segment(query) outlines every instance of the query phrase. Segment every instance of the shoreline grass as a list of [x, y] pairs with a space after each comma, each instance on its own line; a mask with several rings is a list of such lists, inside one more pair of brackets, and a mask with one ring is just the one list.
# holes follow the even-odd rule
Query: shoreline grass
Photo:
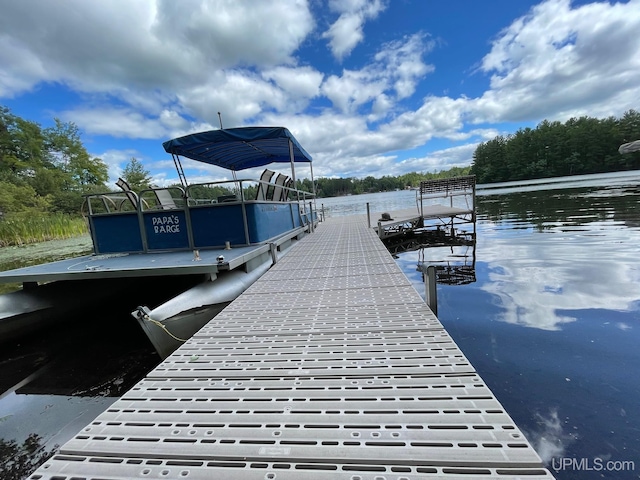
[[59, 213], [44, 215], [38, 215], [21, 213], [9, 215], [0, 221], [0, 247], [13, 246], [20, 246], [52, 240], [69, 238], [82, 235], [88, 233], [86, 221], [82, 218]]

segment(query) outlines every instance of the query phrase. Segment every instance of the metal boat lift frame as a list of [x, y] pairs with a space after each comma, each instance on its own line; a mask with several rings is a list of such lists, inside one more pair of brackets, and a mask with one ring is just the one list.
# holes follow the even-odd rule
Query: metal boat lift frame
[[416, 195], [417, 214], [409, 212], [401, 212], [401, 219], [382, 218], [378, 220], [378, 235], [383, 241], [392, 237], [434, 229], [439, 231], [444, 229], [448, 236], [453, 238], [461, 236], [467, 237], [471, 240], [476, 240], [475, 185], [475, 176], [462, 176], [453, 178], [422, 181]]

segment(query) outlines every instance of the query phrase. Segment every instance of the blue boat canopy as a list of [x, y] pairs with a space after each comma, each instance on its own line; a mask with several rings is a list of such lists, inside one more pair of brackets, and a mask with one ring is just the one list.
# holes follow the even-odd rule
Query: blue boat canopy
[[163, 146], [166, 152], [175, 155], [218, 166], [235, 171], [277, 163], [291, 162], [289, 145], [291, 141], [294, 162], [311, 162], [312, 158], [302, 147], [288, 129], [281, 127], [243, 127], [215, 130], [191, 134], [164, 142]]

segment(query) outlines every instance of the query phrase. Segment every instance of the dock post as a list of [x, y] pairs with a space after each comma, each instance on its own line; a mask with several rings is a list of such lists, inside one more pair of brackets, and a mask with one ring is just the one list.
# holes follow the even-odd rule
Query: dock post
[[271, 242], [269, 245], [270, 254], [272, 259], [272, 265], [275, 265], [277, 262], [277, 246], [276, 244]]
[[425, 284], [425, 295], [427, 304], [433, 313], [437, 316], [437, 286], [436, 271], [435, 266], [431, 265], [425, 267], [423, 263], [422, 268]]
[[370, 206], [369, 202], [366, 203], [367, 217], [367, 222], [368, 228], [371, 228], [370, 208]]
[[312, 202], [309, 202], [310, 220], [311, 218], [310, 229], [310, 233], [313, 233], [315, 230], [314, 215], [313, 206]]

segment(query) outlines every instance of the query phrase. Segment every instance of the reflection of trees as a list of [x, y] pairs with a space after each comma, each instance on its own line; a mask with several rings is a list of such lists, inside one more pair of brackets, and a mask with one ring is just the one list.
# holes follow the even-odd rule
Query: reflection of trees
[[46, 451], [41, 443], [41, 437], [32, 433], [27, 438], [22, 444], [18, 444], [15, 440], [8, 441], [0, 438], [0, 477], [4, 480], [22, 480], [26, 478], [42, 464], [54, 454], [58, 447], [57, 445], [50, 451]]
[[511, 221], [518, 220], [532, 224], [540, 231], [553, 227], [558, 222], [565, 226], [587, 224], [595, 221], [614, 220], [622, 222], [629, 227], [638, 227], [640, 218], [640, 204], [638, 200], [640, 193], [640, 186], [625, 186], [616, 191], [616, 195], [607, 195], [607, 189], [589, 187], [557, 190], [543, 190], [479, 196], [476, 200], [477, 215], [497, 223], [507, 218]]

